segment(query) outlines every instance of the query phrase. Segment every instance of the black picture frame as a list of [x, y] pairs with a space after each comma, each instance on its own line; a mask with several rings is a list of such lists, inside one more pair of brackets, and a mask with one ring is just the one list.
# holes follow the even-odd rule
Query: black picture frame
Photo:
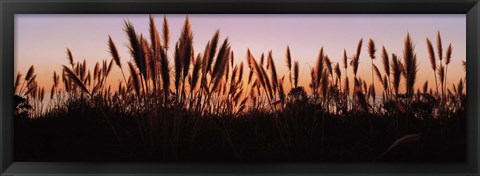
[[[21, 175], [167, 175], [179, 174], [184, 175], [209, 175], [214, 174], [229, 175], [242, 174], [265, 175], [294, 174], [329, 175], [335, 174], [348, 175], [404, 175], [408, 174], [437, 175], [476, 175], [480, 173], [478, 168], [480, 155], [479, 148], [479, 102], [478, 85], [480, 81], [479, 66], [480, 52], [480, 4], [478, 0], [336, 0], [261, 0], [257, 1], [249, 0], [245, 1], [227, 0], [182, 0], [178, 1], [170, 0], [115, 0], [19, 0], [0, 0], [0, 42], [0, 81], [1, 85], [0, 94], [0, 172], [2, 176]], [[317, 13], [342, 14], [466, 14], [467, 26], [467, 82], [467, 132], [468, 151], [467, 164], [368, 164], [303, 164], [299, 163], [269, 164], [187, 164], [119, 163], [47, 163], [13, 162], [13, 110], [14, 48], [14, 14], [144, 14], [167, 13], [186, 13], [190, 14], [203, 13], [224, 14], [228, 13], [239, 14], [304, 14]]]

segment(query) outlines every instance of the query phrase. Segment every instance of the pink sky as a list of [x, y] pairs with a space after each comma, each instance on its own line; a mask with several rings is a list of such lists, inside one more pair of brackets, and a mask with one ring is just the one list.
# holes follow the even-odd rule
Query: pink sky
[[[314, 66], [319, 50], [323, 46], [326, 53], [331, 58], [333, 63], [340, 62], [345, 48], [349, 56], [353, 55], [359, 39], [364, 39], [358, 74], [362, 76], [365, 81], [371, 82], [371, 70], [370, 59], [367, 53], [367, 42], [370, 38], [374, 39], [377, 49], [375, 64], [383, 71], [380, 57], [382, 45], [386, 47], [388, 53], [396, 53], [401, 59], [404, 38], [409, 31], [412, 38], [419, 63], [416, 87], [422, 86], [425, 80], [430, 80], [434, 79], [427, 53], [425, 40], [428, 36], [436, 46], [436, 32], [441, 31], [444, 51], [450, 42], [453, 47], [452, 59], [448, 73], [448, 85], [455, 83], [465, 75], [462, 68], [461, 61], [466, 59], [466, 18], [464, 14], [399, 15], [326, 15], [322, 14], [302, 15], [260, 15], [190, 14], [189, 18], [193, 29], [195, 53], [203, 52], [205, 46], [218, 28], [221, 33], [221, 40], [228, 36], [235, 55], [235, 62], [245, 61], [247, 47], [258, 60], [262, 52], [266, 54], [272, 49], [279, 76], [287, 74], [285, 61], [285, 49], [289, 44], [293, 61], [298, 60], [300, 67], [300, 85], [306, 87], [310, 81], [310, 67]], [[88, 67], [93, 70], [95, 62], [105, 59], [111, 60], [107, 43], [108, 35], [112, 36], [120, 52], [124, 64], [131, 59], [127, 49], [128, 39], [123, 30], [124, 20], [132, 21], [137, 32], [148, 36], [148, 15], [63, 15], [17, 14], [15, 18], [15, 74], [19, 71], [24, 74], [31, 65], [35, 66], [39, 84], [49, 89], [53, 83], [52, 78], [53, 70], [60, 72], [63, 64], [68, 64], [66, 52], [67, 47], [71, 49], [76, 61], [86, 59]], [[166, 14], [170, 24], [171, 38], [171, 47], [178, 39], [186, 15], [174, 14]], [[109, 81], [116, 85], [121, 78], [119, 69], [115, 67]], [[157, 25], [160, 30], [164, 14], [154, 15]], [[377, 93], [381, 90], [377, 82]], [[350, 68], [347, 75], [353, 75]], [[429, 81], [429, 85], [433, 87], [433, 82]], [[172, 57], [169, 58], [173, 67]]]

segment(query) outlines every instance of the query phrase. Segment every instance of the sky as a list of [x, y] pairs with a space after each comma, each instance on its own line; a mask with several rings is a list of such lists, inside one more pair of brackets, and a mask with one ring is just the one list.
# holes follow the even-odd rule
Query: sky
[[[466, 16], [462, 14], [370, 14], [351, 14], [347, 15], [335, 14], [274, 14], [270, 15], [242, 14], [188, 14], [192, 28], [195, 55], [203, 51], [207, 43], [212, 37], [217, 29], [220, 30], [220, 43], [228, 36], [235, 58], [235, 63], [245, 62], [247, 49], [250, 49], [255, 58], [259, 60], [261, 54], [272, 50], [274, 60], [279, 77], [289, 74], [285, 62], [285, 51], [289, 45], [293, 61], [298, 61], [300, 68], [299, 85], [307, 88], [310, 81], [310, 70], [315, 64], [321, 46], [333, 63], [342, 62], [344, 48], [349, 57], [353, 55], [360, 39], [364, 40], [360, 57], [360, 62], [358, 73], [367, 83], [371, 82], [371, 62], [368, 54], [367, 43], [369, 39], [373, 39], [377, 49], [375, 63], [384, 74], [381, 59], [381, 47], [384, 46], [389, 54], [396, 53], [402, 61], [403, 40], [409, 32], [414, 45], [419, 67], [415, 87], [421, 87], [427, 79], [431, 88], [434, 82], [434, 74], [429, 62], [426, 44], [427, 36], [436, 46], [436, 34], [440, 30], [444, 52], [449, 44], [453, 46], [452, 60], [448, 68], [448, 86], [458, 82], [465, 74], [461, 62], [466, 59]], [[149, 14], [111, 14], [107, 15], [101, 14], [82, 15], [78, 14], [15, 14], [15, 73], [20, 72], [24, 75], [30, 66], [34, 64], [39, 85], [49, 90], [53, 83], [52, 76], [54, 71], [61, 72], [62, 65], [68, 65], [66, 50], [68, 48], [72, 51], [75, 61], [87, 60], [87, 68], [92, 70], [96, 62], [106, 59], [110, 62], [111, 56], [108, 50], [108, 36], [110, 35], [116, 44], [121, 56], [123, 65], [132, 59], [128, 51], [128, 39], [124, 30], [124, 20], [130, 21], [134, 26], [137, 32], [149, 37], [148, 26]], [[168, 18], [170, 30], [170, 47], [174, 46], [179, 37], [184, 22], [187, 14], [153, 14], [158, 30], [161, 30], [164, 15]], [[119, 81], [123, 80], [120, 69], [115, 66], [107, 82], [117, 85]], [[375, 83], [377, 92], [381, 92], [380, 83]], [[173, 67], [173, 57], [170, 51], [170, 66]], [[353, 74], [349, 65], [348, 75], [351, 79]], [[289, 84], [286, 79], [284, 83]]]

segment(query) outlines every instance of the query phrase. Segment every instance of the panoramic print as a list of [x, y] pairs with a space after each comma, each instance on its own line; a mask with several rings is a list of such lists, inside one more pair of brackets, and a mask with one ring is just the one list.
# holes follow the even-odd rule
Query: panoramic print
[[157, 14], [65, 15], [17, 14], [15, 19], [14, 138], [14, 157], [16, 162], [118, 162], [219, 163], [449, 163], [466, 162], [466, 15], [406, 15], [382, 14], [372, 15], [312, 14], [308, 15], [286, 14], [267, 15], [227, 14]]

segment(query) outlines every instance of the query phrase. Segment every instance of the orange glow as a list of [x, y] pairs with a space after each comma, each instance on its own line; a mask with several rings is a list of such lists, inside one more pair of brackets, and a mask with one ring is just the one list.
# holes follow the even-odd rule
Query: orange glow
[[[358, 76], [367, 82], [371, 83], [371, 68], [366, 41], [371, 38], [375, 40], [377, 49], [375, 63], [382, 74], [384, 69], [381, 62], [381, 47], [385, 46], [389, 54], [396, 53], [402, 61], [403, 40], [407, 31], [411, 33], [417, 54], [418, 64], [417, 80], [414, 89], [421, 88], [425, 81], [429, 81], [429, 88], [433, 88], [435, 80], [426, 51], [425, 37], [430, 38], [434, 43], [437, 30], [442, 33], [444, 49], [452, 42], [453, 49], [452, 60], [448, 67], [447, 88], [456, 83], [466, 75], [460, 62], [466, 60], [465, 16], [459, 15], [444, 16], [420, 15], [414, 17], [407, 15], [387, 15], [382, 17], [373, 15], [359, 15], [355, 16], [341, 15], [336, 16], [332, 15], [293, 15], [289, 16], [281, 15], [243, 15], [190, 15], [194, 37], [194, 43], [195, 55], [204, 51], [205, 45], [217, 28], [221, 30], [220, 41], [229, 37], [234, 53], [235, 65], [244, 62], [244, 83], [247, 79], [249, 70], [246, 61], [246, 51], [248, 47], [258, 63], [263, 52], [266, 56], [271, 49], [279, 78], [285, 76], [284, 87], [287, 93], [290, 89], [290, 85], [285, 60], [285, 49], [289, 44], [292, 54], [292, 61], [299, 61], [300, 68], [299, 85], [305, 87], [307, 92], [312, 93], [308, 85], [311, 81], [310, 70], [314, 67], [320, 47], [324, 47], [326, 53], [334, 63], [340, 62], [343, 80], [347, 74], [350, 81], [350, 90], [353, 86], [353, 76], [350, 64], [346, 74], [342, 66], [343, 48], [350, 58], [354, 53], [357, 42], [360, 38], [364, 39], [358, 72]], [[53, 83], [52, 79], [53, 71], [61, 73], [61, 65], [68, 65], [67, 57], [65, 52], [67, 47], [71, 49], [76, 61], [87, 60], [87, 69], [93, 71], [94, 63], [104, 59], [111, 60], [106, 40], [109, 34], [114, 39], [120, 52], [126, 76], [130, 75], [126, 68], [127, 62], [132, 60], [127, 47], [127, 38], [122, 29], [123, 19], [130, 19], [138, 31], [148, 37], [148, 15], [129, 15], [107, 16], [97, 15], [92, 18], [88, 15], [66, 16], [62, 17], [53, 15], [17, 15], [16, 20], [15, 52], [16, 68], [17, 72], [24, 74], [31, 65], [35, 65], [39, 86], [49, 90]], [[171, 47], [177, 41], [185, 15], [167, 15], [170, 23], [171, 37]], [[112, 86], [112, 90], [116, 92], [119, 81], [124, 82], [119, 68], [114, 66], [106, 84]], [[375, 88], [377, 93], [381, 93], [383, 88], [375, 76]], [[173, 70], [173, 49], [168, 52], [171, 70]], [[89, 26], [101, 26], [93, 30], [79, 21], [90, 20]], [[156, 15], [157, 27], [161, 29], [161, 20], [164, 15]], [[330, 19], [334, 19], [340, 22], [350, 22], [337, 27], [325, 24], [338, 24]], [[436, 26], [428, 26], [428, 20], [435, 22]], [[232, 29], [231, 25], [239, 25], [245, 27]], [[403, 76], [400, 88], [404, 92]], [[307, 28], [322, 29], [324, 31], [310, 30]], [[68, 33], [72, 28], [76, 29], [72, 33]], [[391, 35], [386, 31], [390, 31], [396, 35]], [[49, 35], [50, 31], [57, 35]], [[372, 26], [384, 26], [372, 28]]]

